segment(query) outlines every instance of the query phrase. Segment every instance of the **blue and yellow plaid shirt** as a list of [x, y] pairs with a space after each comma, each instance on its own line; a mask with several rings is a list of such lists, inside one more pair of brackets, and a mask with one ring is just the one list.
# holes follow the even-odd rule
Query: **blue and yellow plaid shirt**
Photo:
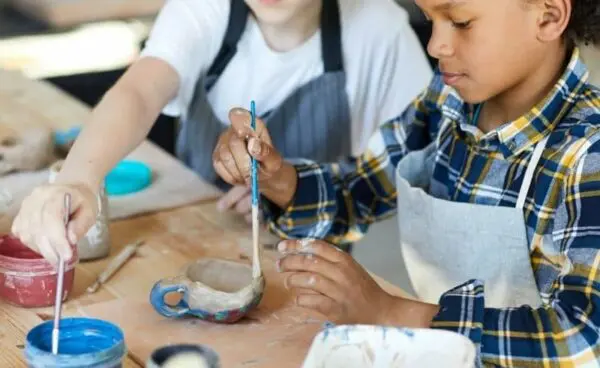
[[537, 169], [524, 208], [528, 241], [533, 245], [531, 263], [544, 304], [539, 308], [528, 307], [497, 309], [485, 307], [485, 285], [479, 280], [469, 280], [444, 294], [439, 301], [440, 310], [431, 327], [451, 330], [468, 336], [478, 347], [478, 364], [514, 367], [599, 366], [600, 356], [600, 91], [586, 83], [588, 72], [576, 48], [564, 73], [547, 97], [524, 116], [484, 135], [472, 124], [473, 106], [464, 102], [454, 90], [444, 85], [437, 73], [431, 84], [399, 117], [381, 125], [370, 141], [368, 151], [361, 156], [333, 164], [319, 164], [303, 160], [292, 160], [298, 171], [298, 186], [295, 198], [289, 208], [279, 211], [267, 203], [265, 210], [271, 229], [283, 237], [296, 238], [307, 237], [323, 239], [339, 244], [356, 241], [367, 231], [368, 225], [392, 214], [396, 206], [395, 171], [398, 162], [410, 151], [423, 149], [440, 134], [440, 147], [446, 147], [446, 159], [437, 161], [432, 180], [448, 189], [443, 199], [496, 206], [514, 206], [535, 144], [549, 134], [549, 140]]

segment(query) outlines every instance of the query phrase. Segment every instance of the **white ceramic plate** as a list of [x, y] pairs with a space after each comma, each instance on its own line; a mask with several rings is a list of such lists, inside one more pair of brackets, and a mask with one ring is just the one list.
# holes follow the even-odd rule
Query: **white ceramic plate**
[[423, 368], [435, 367], [456, 368], [473, 368], [475, 358], [475, 346], [470, 340], [463, 336], [449, 331], [428, 329], [405, 329], [390, 327], [363, 325], [343, 325], [324, 329], [314, 339], [302, 368], [392, 368], [418, 367]]

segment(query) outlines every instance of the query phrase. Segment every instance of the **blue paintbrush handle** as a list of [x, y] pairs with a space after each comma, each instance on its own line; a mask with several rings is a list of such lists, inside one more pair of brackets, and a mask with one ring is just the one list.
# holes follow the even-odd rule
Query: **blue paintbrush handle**
[[[252, 205], [257, 207], [258, 203], [258, 196], [259, 198], [258, 189], [258, 181], [257, 164], [256, 160], [253, 156], [251, 159], [251, 173]], [[255, 102], [251, 100], [251, 127], [255, 132], [256, 128], [256, 121]]]

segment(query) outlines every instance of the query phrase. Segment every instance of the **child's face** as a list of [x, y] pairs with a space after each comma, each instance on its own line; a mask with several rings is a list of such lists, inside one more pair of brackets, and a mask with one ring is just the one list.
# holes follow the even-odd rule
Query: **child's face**
[[[312, 9], [315, 7], [321, 7], [321, 0], [244, 0], [252, 10], [259, 21], [267, 24], [280, 26], [290, 22], [290, 20], [296, 17], [302, 13]], [[319, 13], [311, 12], [310, 13], [318, 14]]]
[[433, 34], [428, 46], [428, 53], [438, 61], [446, 83], [455, 88], [462, 98], [471, 103], [476, 103], [488, 100], [512, 89], [518, 88], [544, 59], [544, 46], [537, 38], [540, 15], [539, 7], [530, 0], [416, 0], [417, 4], [433, 23]]

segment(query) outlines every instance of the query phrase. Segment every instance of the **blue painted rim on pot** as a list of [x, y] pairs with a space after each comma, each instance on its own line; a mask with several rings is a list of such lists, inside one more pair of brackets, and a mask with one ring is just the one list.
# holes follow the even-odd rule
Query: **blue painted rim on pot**
[[27, 335], [24, 354], [29, 367], [49, 367], [64, 368], [87, 367], [93, 368], [100, 367], [120, 367], [126, 351], [124, 335], [119, 327], [111, 323], [97, 319], [80, 317], [60, 319], [60, 328], [59, 354], [53, 355], [51, 351], [51, 340], [53, 325], [53, 320], [44, 322], [31, 329]]

